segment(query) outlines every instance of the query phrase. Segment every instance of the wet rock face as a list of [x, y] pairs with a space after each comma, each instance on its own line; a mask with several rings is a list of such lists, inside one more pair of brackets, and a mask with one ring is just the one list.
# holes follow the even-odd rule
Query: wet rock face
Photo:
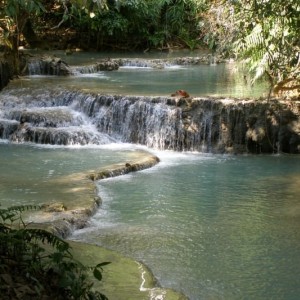
[[64, 76], [71, 75], [72, 71], [68, 64], [59, 58], [54, 56], [42, 56], [40, 57], [31, 57], [27, 58], [27, 60], [23, 69], [23, 75], [49, 75]]
[[202, 151], [206, 152], [221, 153], [274, 153], [278, 152], [295, 153], [300, 153], [300, 103], [274, 100], [266, 101], [258, 101], [250, 100], [246, 101], [223, 99], [225, 100], [209, 99], [195, 99], [188, 108], [183, 108], [183, 122], [185, 130], [185, 139], [184, 144], [187, 149], [199, 151], [202, 143]]
[[99, 61], [96, 65], [96, 70], [99, 71], [110, 71], [117, 70], [119, 67], [119, 63], [115, 60], [107, 59], [106, 59]]
[[188, 151], [196, 151], [210, 153], [275, 153], [280, 152], [300, 154], [300, 101], [260, 100], [220, 98], [213, 97], [193, 98], [125, 96], [119, 95], [102, 95], [73, 91], [53, 91], [41, 90], [41, 95], [35, 93], [33, 97], [24, 94], [12, 98], [3, 92], [1, 101], [0, 120], [0, 137], [16, 142], [29, 142], [64, 145], [75, 144], [105, 144], [117, 141], [145, 145], [151, 148], [163, 150]]

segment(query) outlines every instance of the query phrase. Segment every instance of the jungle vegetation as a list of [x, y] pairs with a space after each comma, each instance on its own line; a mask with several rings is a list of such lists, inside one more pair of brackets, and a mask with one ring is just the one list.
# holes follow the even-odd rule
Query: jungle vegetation
[[219, 54], [243, 60], [256, 80], [262, 76], [267, 75], [276, 93], [286, 89], [291, 90], [299, 90], [300, 40], [298, 32], [300, 25], [300, 2], [292, 0], [252, 0], [142, 0], [18, 0], [0, 0], [0, 23], [1, 41], [14, 55], [16, 72], [18, 72], [17, 56], [19, 46], [49, 49], [77, 47], [86, 50], [119, 50], [130, 51], [137, 50], [148, 51], [152, 49], [166, 50], [185, 47], [192, 50], [201, 47], [206, 47]]
[[23, 211], [40, 209], [38, 206], [28, 206], [17, 206], [0, 209], [0, 236], [1, 240], [0, 251], [0, 291], [1, 299], [5, 300], [16, 299], [77, 299], [86, 300], [90, 299], [99, 300], [104, 300], [108, 298], [98, 291], [92, 291], [93, 283], [91, 280], [91, 275], [101, 282], [103, 267], [109, 262], [103, 262], [91, 267], [85, 266], [74, 258], [72, 254], [70, 245], [65, 241], [48, 231], [41, 229], [31, 228], [23, 222], [22, 215]]

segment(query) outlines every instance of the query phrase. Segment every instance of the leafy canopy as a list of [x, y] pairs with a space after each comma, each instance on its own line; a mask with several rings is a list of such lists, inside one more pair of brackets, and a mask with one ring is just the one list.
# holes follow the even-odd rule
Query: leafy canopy
[[299, 37], [300, 19], [300, 2], [292, 0], [256, 0], [254, 1], [240, 0], [231, 1], [234, 10], [235, 18], [238, 29], [236, 41], [234, 45], [236, 54], [247, 62], [254, 75], [254, 80], [259, 79], [264, 73], [268, 75], [272, 85], [292, 79], [299, 80], [300, 76], [300, 41]]
[[70, 245], [65, 241], [51, 233], [42, 229], [28, 228], [22, 219], [21, 214], [24, 211], [40, 208], [37, 206], [16, 206], [8, 208], [0, 208], [0, 237], [1, 241], [0, 248], [0, 294], [3, 299], [36, 299], [42, 299], [44, 295], [48, 295], [54, 299], [90, 299], [107, 300], [106, 296], [97, 291], [92, 290], [93, 285], [88, 274], [92, 272], [95, 278], [100, 281], [102, 280], [102, 267], [110, 263], [104, 262], [92, 267], [87, 267], [83, 265], [72, 256]]

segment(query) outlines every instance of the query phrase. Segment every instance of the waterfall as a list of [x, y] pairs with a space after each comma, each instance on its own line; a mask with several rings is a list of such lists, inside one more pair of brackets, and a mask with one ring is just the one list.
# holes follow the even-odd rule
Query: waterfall
[[27, 63], [27, 67], [23, 70], [24, 74], [31, 75], [53, 75], [57, 76], [64, 75], [70, 75], [73, 73], [71, 69], [68, 65], [68, 64], [63, 61], [59, 58], [54, 56], [53, 57], [49, 56], [43, 56], [39, 58], [33, 58], [29, 59]]
[[270, 153], [277, 152], [279, 148], [286, 152], [295, 153], [300, 153], [299, 110], [299, 103], [295, 102], [289, 105], [276, 100], [270, 102], [264, 101], [228, 99], [220, 98], [198, 98], [176, 101], [172, 98], [164, 97], [105, 95], [77, 91], [63, 90], [48, 91], [43, 89], [37, 90], [22, 89], [13, 91], [1, 92], [0, 97], [0, 138], [7, 139], [17, 142], [29, 142], [67, 145], [72, 144], [103, 144], [117, 141], [145, 145], [151, 148], [164, 150], [209, 152], [216, 153], [242, 153], [246, 152], [259, 153]]
[[180, 132], [181, 128], [181, 109], [167, 104], [167, 98], [163, 97], [144, 97], [130, 96], [82, 95], [72, 104], [75, 109], [83, 112], [91, 118], [93, 123], [100, 132], [104, 132], [118, 140], [124, 142], [146, 145], [153, 148], [162, 149], [182, 150], [183, 140], [183, 136]]

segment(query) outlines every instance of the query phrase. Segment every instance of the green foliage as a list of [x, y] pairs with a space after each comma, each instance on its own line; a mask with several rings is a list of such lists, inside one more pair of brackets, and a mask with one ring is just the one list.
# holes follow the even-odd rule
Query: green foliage
[[288, 78], [299, 78], [300, 74], [300, 44], [299, 39], [300, 17], [300, 4], [298, 1], [288, 0], [284, 1], [278, 0], [261, 0], [251, 1], [241, 0], [234, 2], [235, 17], [238, 28], [238, 37], [235, 43], [235, 48], [237, 55], [245, 59], [254, 75], [254, 81], [265, 74], [269, 75], [272, 85]]
[[177, 40], [182, 42], [191, 49], [195, 48], [198, 42], [197, 41], [199, 34], [198, 26], [199, 20], [199, 16], [200, 12], [205, 9], [204, 1], [180, 0], [167, 0], [162, 2], [162, 6], [160, 14], [160, 26], [164, 28], [165, 34], [165, 43], [170, 43]]
[[[73, 29], [78, 33], [77, 38], [80, 42], [80, 46], [99, 50], [105, 48], [122, 49], [127, 50], [157, 48], [163, 49], [179, 45], [195, 49], [200, 43], [204, 43], [212, 50], [231, 56], [235, 56], [244, 60], [253, 76], [253, 81], [267, 74], [273, 86], [277, 83], [295, 80], [300, 82], [300, 44], [299, 39], [300, 17], [300, 6], [299, 1], [289, 0], [257, 0], [253, 1], [243, 0], [209, 0], [89, 0], [5, 0], [0, 2], [0, 23], [5, 43], [16, 52], [18, 48], [18, 42], [26, 21], [38, 15], [55, 19], [59, 16], [60, 20], [55, 28], [62, 26]], [[45, 15], [45, 6], [48, 11]]]
[[26, 22], [29, 17], [37, 15], [42, 12], [46, 12], [40, 0], [5, 0], [0, 2], [0, 26], [4, 32], [10, 36], [17, 34], [17, 35], [21, 33]]
[[[115, 45], [125, 49], [142, 49], [154, 47], [164, 48], [175, 43], [187, 46], [193, 50], [197, 45], [198, 33], [199, 13], [205, 9], [206, 5], [206, 0], [92, 0], [53, 0], [49, 1], [41, 0], [5, 0], [0, 3], [3, 7], [3, 18], [10, 23], [9, 28], [13, 28], [17, 25], [19, 38], [28, 17], [37, 28], [46, 21], [50, 19], [57, 20], [57, 24], [52, 25], [53, 30], [62, 26], [75, 29], [79, 36], [83, 45], [96, 48], [98, 49]], [[18, 43], [11, 43], [10, 46], [16, 45], [15, 50]], [[40, 19], [35, 18], [36, 15], [41, 15]], [[12, 32], [10, 29], [4, 32]]]
[[[0, 237], [1, 241], [0, 248], [0, 292], [4, 299], [9, 299], [24, 293], [24, 288], [19, 288], [26, 286], [30, 293], [33, 299], [40, 299], [42, 294], [46, 294], [53, 297], [53, 299], [95, 299], [106, 300], [106, 296], [98, 292], [92, 291], [93, 284], [89, 277], [90, 271], [98, 281], [102, 281], [102, 267], [110, 263], [107, 262], [98, 264], [94, 267], [87, 267], [83, 265], [73, 257], [70, 251], [71, 249], [68, 243], [55, 235], [45, 230], [26, 227], [21, 217], [21, 212], [31, 209], [40, 209], [36, 206], [17, 206], [4, 209], [0, 209]], [[13, 289], [11, 284], [16, 285]]]
[[185, 0], [129, 0], [107, 1], [99, 1], [103, 4], [99, 6], [92, 5], [93, 1], [77, 1], [73, 0], [71, 3], [71, 8], [64, 9], [63, 13], [69, 21], [68, 25], [80, 32], [84, 32], [90, 41], [97, 41], [96, 43], [100, 48], [106, 45], [102, 44], [116, 44], [125, 49], [160, 47], [162, 48], [166, 46], [174, 40], [180, 41], [192, 48], [195, 48], [196, 43], [192, 41], [198, 39], [198, 34], [197, 25], [198, 21], [197, 14], [203, 7], [205, 1]]
[[[80, 8], [88, 8], [89, 10], [90, 11], [106, 9], [107, 7], [107, 1], [105, 0], [71, 0], [72, 5], [75, 5]], [[63, 2], [65, 1], [60, 1]]]
[[233, 8], [229, 1], [219, 0], [207, 1], [207, 6], [205, 10], [201, 13], [201, 19], [198, 26], [199, 32], [200, 37], [205, 44], [212, 50], [223, 54], [228, 56], [231, 54], [233, 41], [237, 33], [236, 21], [234, 17]]

